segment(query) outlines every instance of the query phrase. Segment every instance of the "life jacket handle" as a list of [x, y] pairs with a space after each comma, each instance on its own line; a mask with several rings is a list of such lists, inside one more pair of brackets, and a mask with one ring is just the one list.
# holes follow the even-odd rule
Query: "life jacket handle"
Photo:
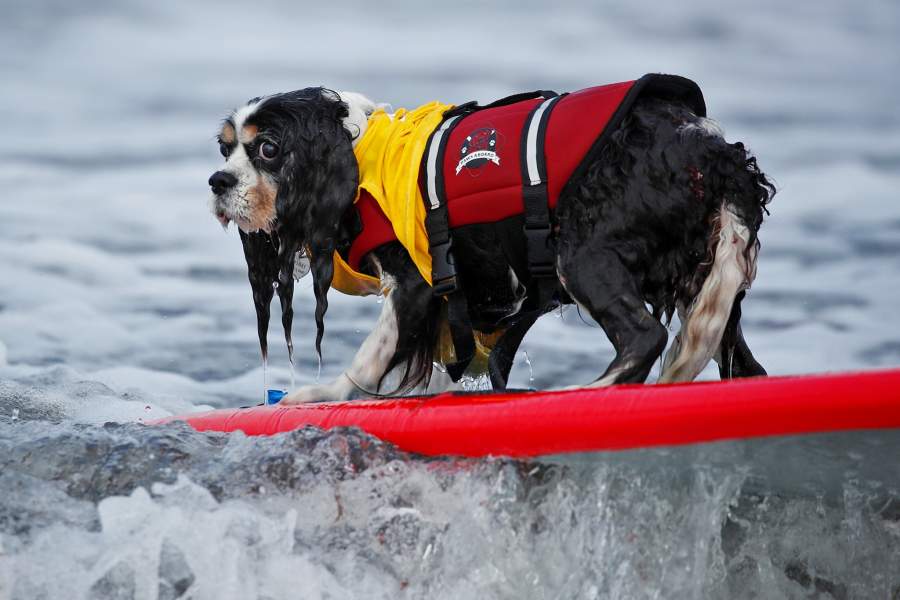
[[473, 100], [456, 106], [444, 113], [444, 118], [447, 119], [456, 116], [466, 114], [480, 110], [495, 108], [537, 98], [549, 99], [558, 96], [557, 92], [550, 90], [536, 90], [536, 91], [517, 93], [495, 101], [483, 106], [479, 105], [478, 102]]

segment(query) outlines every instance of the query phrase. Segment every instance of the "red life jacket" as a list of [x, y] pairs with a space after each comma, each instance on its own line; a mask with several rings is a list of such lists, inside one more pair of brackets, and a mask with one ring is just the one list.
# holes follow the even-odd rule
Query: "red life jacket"
[[[684, 101], [699, 116], [705, 116], [705, 104], [699, 87], [692, 81], [676, 76], [650, 74], [638, 80], [593, 87], [558, 96], [547, 93], [514, 96], [484, 107], [463, 105], [452, 110], [458, 116], [450, 129], [447, 121], [432, 134], [432, 144], [438, 135], [446, 134], [431, 173], [420, 173], [420, 183], [426, 203], [440, 201], [447, 205], [450, 229], [465, 225], [494, 222], [522, 214], [526, 210], [523, 198], [531, 184], [541, 184], [548, 208], [552, 211], [567, 183], [595, 159], [609, 135], [629, 112], [638, 98], [648, 96]], [[376, 248], [397, 239], [389, 221], [371, 196], [363, 190], [355, 206], [363, 228], [352, 243], [347, 258], [348, 264], [357, 271], [363, 257]], [[428, 151], [420, 171], [428, 171]]]

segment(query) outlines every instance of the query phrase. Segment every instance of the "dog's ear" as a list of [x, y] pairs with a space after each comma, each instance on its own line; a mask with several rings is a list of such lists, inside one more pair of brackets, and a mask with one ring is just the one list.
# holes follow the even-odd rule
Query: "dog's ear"
[[267, 233], [260, 231], [249, 233], [239, 230], [245, 257], [248, 267], [248, 277], [250, 282], [257, 319], [258, 334], [261, 352], [263, 359], [267, 360], [267, 332], [270, 315], [270, 305], [274, 292], [274, 286], [278, 276], [278, 255], [275, 241]]
[[278, 238], [278, 293], [282, 304], [285, 335], [291, 349], [290, 334], [292, 314], [290, 303], [293, 292], [293, 276], [295, 254], [305, 245], [309, 252], [316, 305], [315, 315], [317, 330], [315, 347], [321, 361], [321, 343], [324, 333], [324, 316], [328, 306], [327, 295], [333, 276], [333, 256], [343, 216], [355, 200], [359, 178], [357, 161], [353, 153], [350, 135], [343, 126], [343, 121], [348, 115], [348, 108], [334, 92], [315, 87], [317, 93], [286, 107], [295, 118], [282, 143], [283, 153], [276, 202], [276, 227]]
[[292, 306], [293, 288], [293, 279], [289, 278], [287, 284], [280, 284], [279, 269], [280, 261], [278, 236], [273, 237], [262, 231], [247, 233], [239, 229], [245, 257], [248, 267], [248, 276], [251, 286], [254, 304], [256, 310], [258, 335], [262, 358], [267, 361], [267, 333], [270, 316], [270, 304], [277, 288], [282, 310], [282, 320], [289, 357], [293, 363], [293, 348], [291, 330], [293, 314]]

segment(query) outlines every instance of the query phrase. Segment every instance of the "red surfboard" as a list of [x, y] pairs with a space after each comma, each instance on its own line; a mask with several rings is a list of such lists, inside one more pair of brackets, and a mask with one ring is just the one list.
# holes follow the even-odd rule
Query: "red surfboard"
[[310, 425], [321, 428], [355, 427], [410, 452], [431, 455], [534, 457], [553, 454], [687, 444], [732, 439], [866, 429], [897, 429], [900, 436], [900, 369], [846, 374], [759, 378], [714, 382], [660, 385], [624, 385], [605, 388], [551, 391], [457, 394], [286, 406], [264, 406], [242, 409], [227, 409], [168, 418], [154, 424], [183, 420], [199, 431], [242, 431], [248, 435], [273, 435]]

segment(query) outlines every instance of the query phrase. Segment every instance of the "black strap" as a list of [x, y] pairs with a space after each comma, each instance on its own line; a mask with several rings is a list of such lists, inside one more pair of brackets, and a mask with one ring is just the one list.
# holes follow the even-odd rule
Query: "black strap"
[[552, 243], [547, 177], [545, 142], [547, 126], [553, 109], [563, 96], [554, 96], [535, 106], [527, 118], [520, 143], [521, 153], [521, 171], [523, 184], [524, 232], [526, 239], [529, 271], [537, 289], [538, 299], [536, 308], [541, 309], [552, 301], [552, 295], [556, 288], [555, 252]]
[[448, 323], [457, 361], [444, 365], [453, 382], [458, 382], [475, 356], [475, 345], [473, 329], [469, 315], [467, 301], [463, 289], [459, 289], [447, 295], [448, 307]]
[[543, 98], [548, 99], [558, 96], [557, 92], [550, 90], [535, 90], [537, 91], [519, 93], [508, 96], [490, 103], [481, 108], [492, 108], [509, 105], [519, 102], [536, 98]]
[[424, 153], [424, 175], [426, 214], [425, 225], [429, 240], [429, 248], [432, 259], [432, 283], [434, 296], [446, 296], [448, 304], [447, 318], [456, 358], [456, 362], [445, 365], [454, 383], [459, 380], [475, 355], [475, 342], [466, 297], [461, 287], [453, 253], [444, 183], [443, 165], [447, 142], [454, 128], [460, 120], [457, 114], [446, 119], [430, 137]]
[[423, 155], [424, 189], [424, 198], [426, 210], [425, 225], [429, 241], [429, 249], [432, 256], [432, 283], [435, 295], [444, 295], [454, 292], [458, 287], [457, 274], [451, 250], [451, 239], [444, 181], [443, 165], [447, 142], [452, 131], [459, 121], [459, 116], [446, 119], [430, 136]]

